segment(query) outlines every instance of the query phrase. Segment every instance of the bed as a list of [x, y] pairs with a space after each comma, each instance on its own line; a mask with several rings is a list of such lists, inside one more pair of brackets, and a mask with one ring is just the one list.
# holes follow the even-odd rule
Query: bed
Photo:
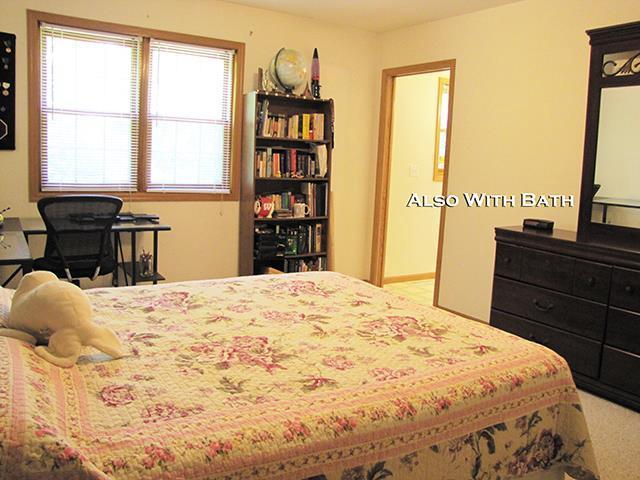
[[597, 467], [577, 392], [565, 360], [549, 350], [488, 326], [410, 300], [338, 273], [301, 273], [179, 283], [149, 287], [111, 288], [87, 290], [95, 309], [95, 322], [111, 326], [123, 341], [128, 356], [115, 362], [92, 350], [80, 359], [76, 367], [61, 370], [36, 356], [31, 347], [12, 339], [0, 338], [0, 478], [185, 479], [314, 479], [318, 480], [455, 479], [562, 478], [563, 471], [582, 479], [597, 478]]

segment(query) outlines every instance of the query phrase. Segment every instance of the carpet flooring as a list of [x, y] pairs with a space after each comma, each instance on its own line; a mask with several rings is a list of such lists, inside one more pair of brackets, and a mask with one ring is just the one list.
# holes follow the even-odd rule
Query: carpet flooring
[[[586, 418], [601, 476], [601, 480], [640, 480], [640, 413], [628, 409], [586, 392], [580, 391], [581, 401]], [[633, 375], [638, 372], [628, 372]]]

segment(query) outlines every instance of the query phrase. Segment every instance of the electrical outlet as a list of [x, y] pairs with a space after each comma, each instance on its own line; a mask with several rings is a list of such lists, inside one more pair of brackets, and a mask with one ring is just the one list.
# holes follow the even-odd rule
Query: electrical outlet
[[418, 166], [415, 164], [410, 164], [409, 167], [410, 173], [410, 177], [418, 177], [419, 175], [418, 170]]

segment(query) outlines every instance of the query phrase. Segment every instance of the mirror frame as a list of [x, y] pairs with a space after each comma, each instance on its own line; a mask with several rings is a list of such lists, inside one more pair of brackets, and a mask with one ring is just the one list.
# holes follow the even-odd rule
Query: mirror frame
[[605, 55], [636, 50], [640, 50], [640, 22], [636, 22], [589, 30], [585, 33], [589, 34], [591, 47], [584, 152], [578, 224], [578, 240], [609, 244], [620, 244], [640, 251], [640, 228], [635, 228], [591, 222], [592, 215], [593, 185], [594, 185], [600, 112], [601, 94], [603, 88], [613, 88], [640, 85], [640, 73], [617, 76], [603, 77], [602, 70]]

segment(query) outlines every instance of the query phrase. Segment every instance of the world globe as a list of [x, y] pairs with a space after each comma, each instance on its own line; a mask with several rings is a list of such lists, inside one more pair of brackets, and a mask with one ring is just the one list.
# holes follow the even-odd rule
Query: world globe
[[303, 55], [297, 50], [281, 48], [271, 61], [269, 68], [269, 74], [275, 84], [284, 90], [290, 92], [304, 83], [307, 76], [308, 67], [307, 62]]

